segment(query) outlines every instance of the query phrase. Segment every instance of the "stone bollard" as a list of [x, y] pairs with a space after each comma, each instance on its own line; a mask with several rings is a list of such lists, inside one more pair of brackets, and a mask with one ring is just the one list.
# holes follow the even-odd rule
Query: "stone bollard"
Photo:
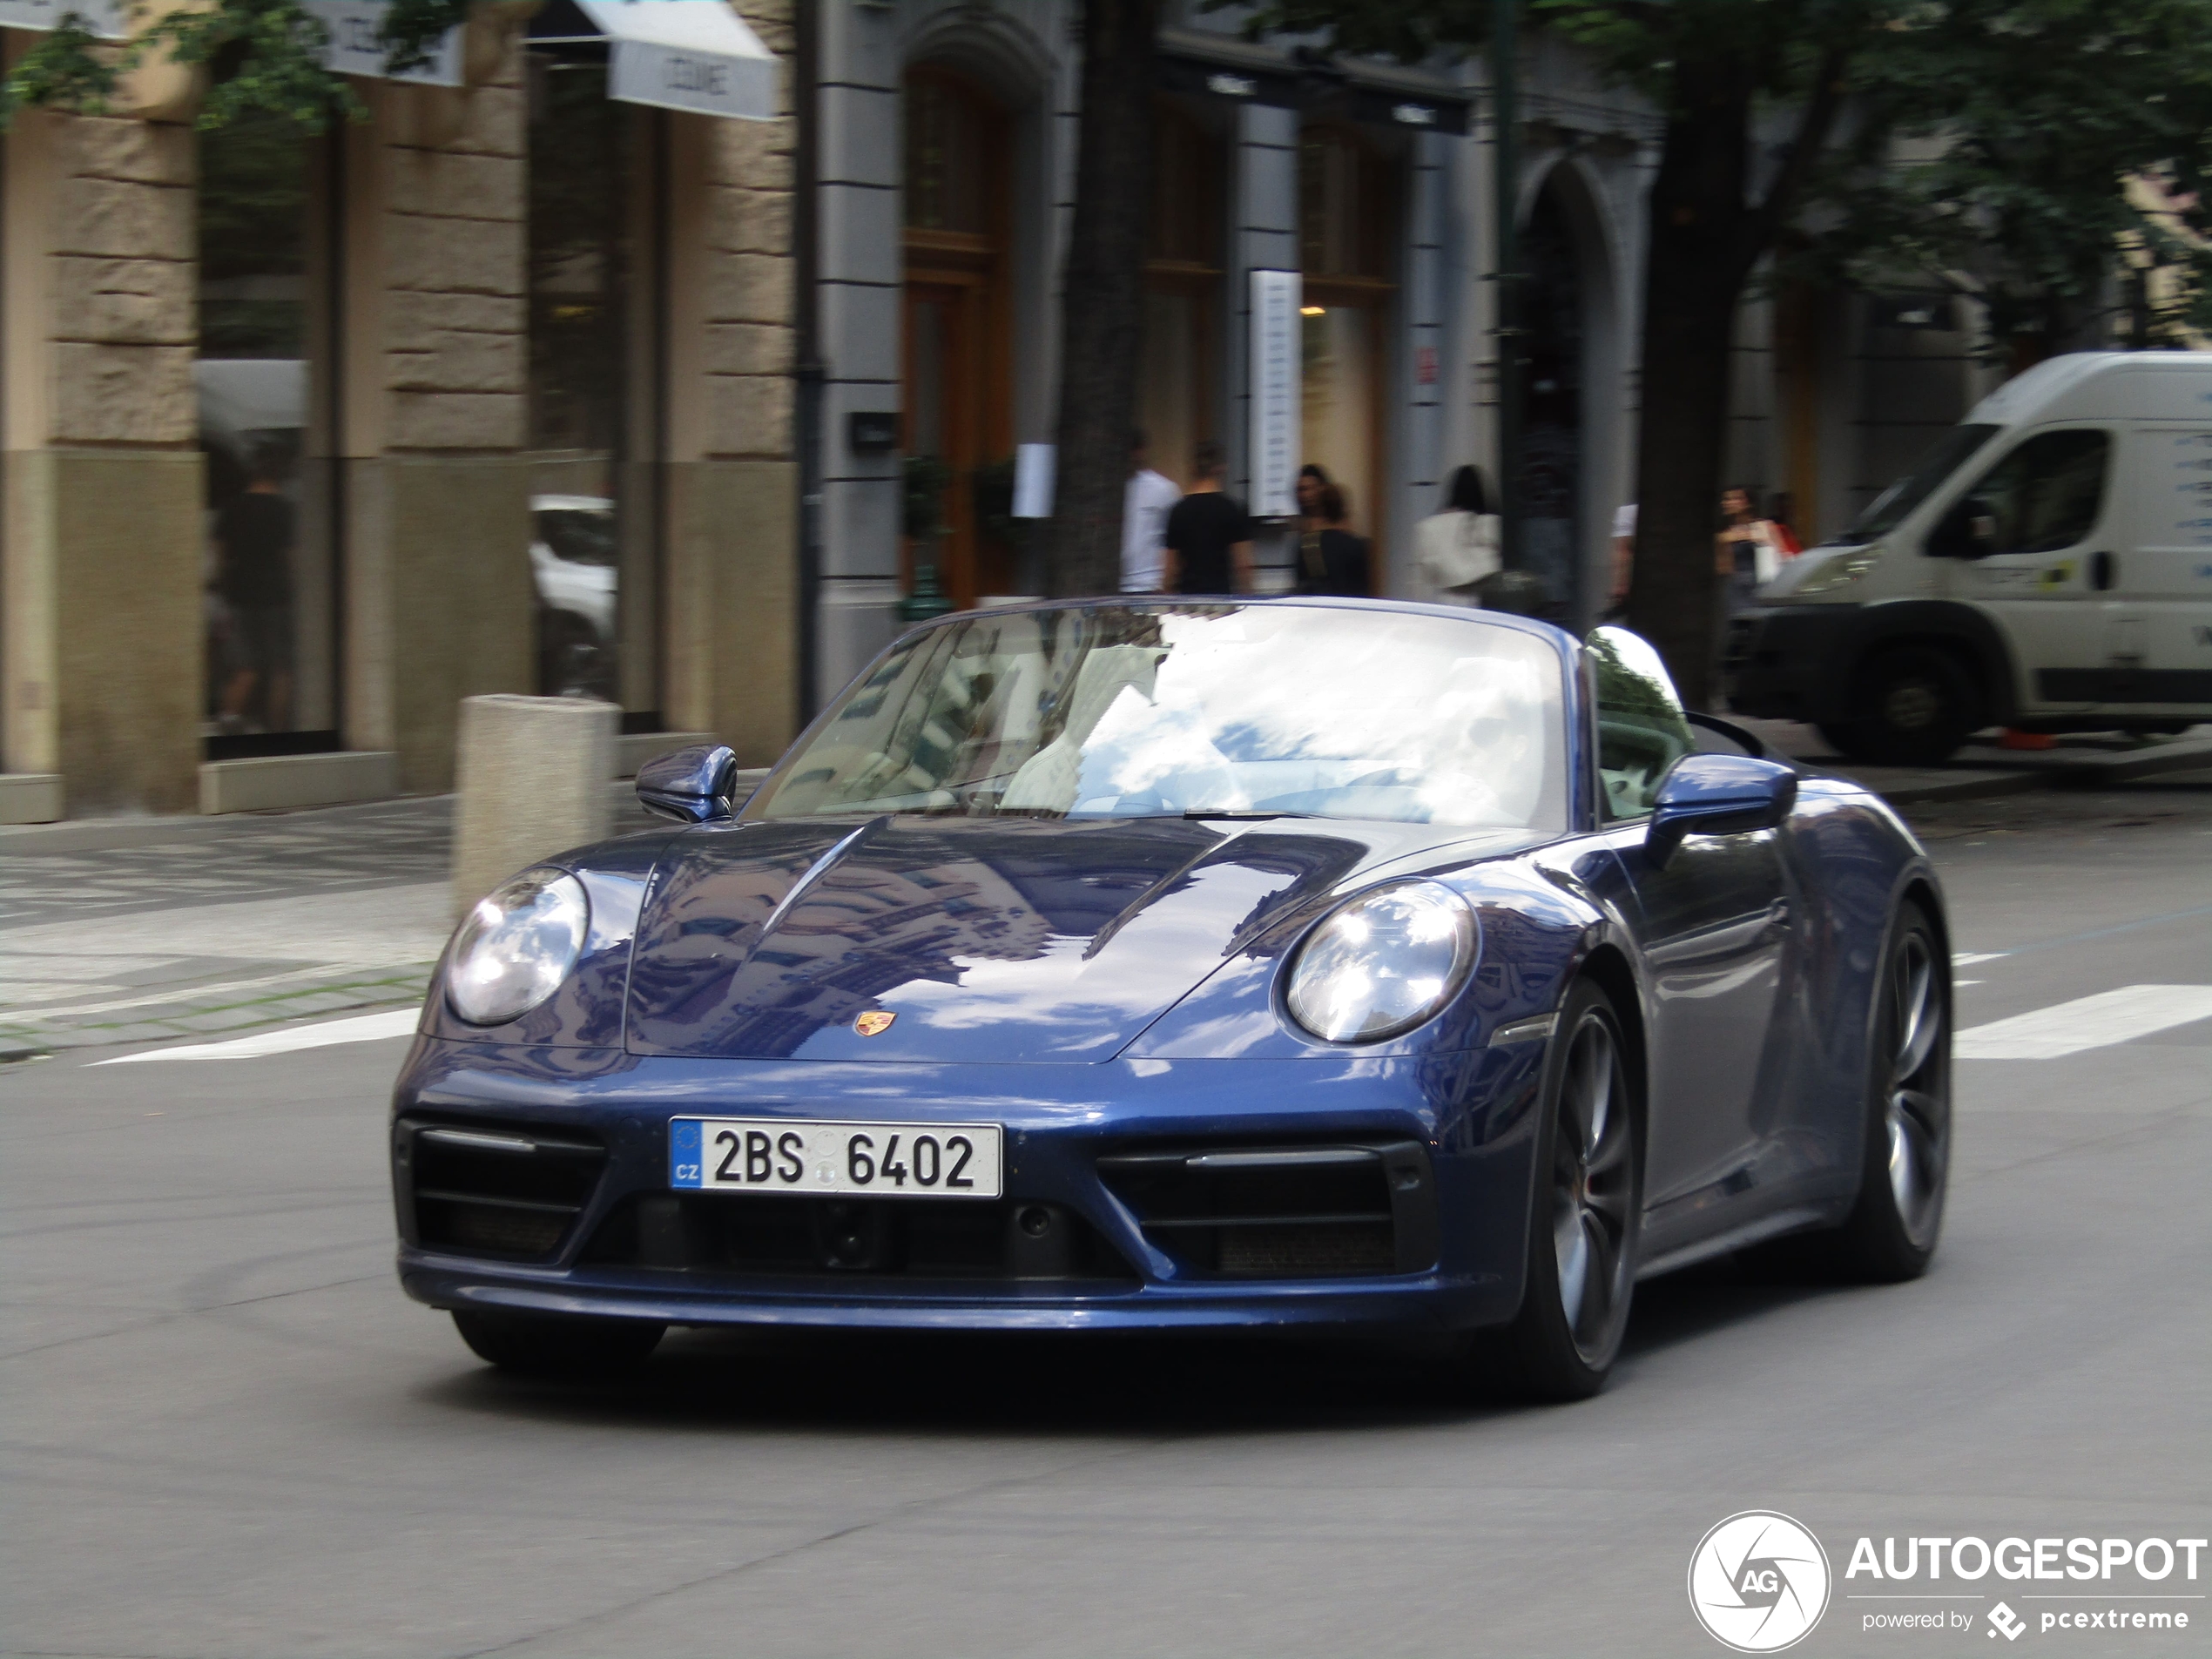
[[453, 859], [453, 900], [457, 918], [505, 879], [547, 855], [606, 837], [610, 828], [610, 791], [619, 711], [614, 704], [584, 699], [500, 694], [470, 697], [461, 702], [456, 759], [456, 798]]

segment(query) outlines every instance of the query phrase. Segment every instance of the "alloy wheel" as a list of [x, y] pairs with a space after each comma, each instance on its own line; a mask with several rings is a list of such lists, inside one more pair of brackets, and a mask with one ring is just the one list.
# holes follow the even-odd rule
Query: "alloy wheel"
[[1561, 1307], [1577, 1350], [1589, 1364], [1602, 1362], [1611, 1345], [1615, 1312], [1628, 1287], [1628, 1242], [1635, 1197], [1631, 1116], [1617, 1042], [1607, 1020], [1592, 1009], [1571, 1032], [1560, 1092], [1554, 1158], [1552, 1218]]
[[1941, 975], [1927, 938], [1912, 931], [1902, 940], [1892, 964], [1888, 988], [1892, 1055], [1885, 1100], [1890, 1184], [1898, 1221], [1915, 1248], [1926, 1249], [1939, 1217], [1950, 1131], [1947, 1092], [1946, 1024], [1947, 1015]]

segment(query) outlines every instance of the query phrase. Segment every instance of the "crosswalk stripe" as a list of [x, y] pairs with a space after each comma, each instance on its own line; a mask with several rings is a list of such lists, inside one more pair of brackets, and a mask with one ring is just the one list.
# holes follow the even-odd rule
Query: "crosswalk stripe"
[[1962, 1059], [2038, 1059], [2057, 1057], [2121, 1042], [2212, 1017], [2212, 985], [2135, 985], [2121, 988], [1960, 1031], [1954, 1042], [1954, 1056]]
[[420, 1009], [411, 1008], [258, 1034], [240, 1038], [140, 1052], [94, 1062], [98, 1065], [168, 1060], [207, 1060], [250, 1058], [327, 1046], [413, 1035], [420, 1021]]

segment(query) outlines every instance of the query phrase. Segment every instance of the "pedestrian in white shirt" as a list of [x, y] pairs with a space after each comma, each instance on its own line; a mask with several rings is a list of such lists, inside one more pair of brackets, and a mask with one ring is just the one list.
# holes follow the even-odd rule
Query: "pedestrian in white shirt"
[[1440, 602], [1480, 608], [1480, 583], [1501, 569], [1499, 518], [1490, 509], [1480, 470], [1474, 466], [1462, 466], [1454, 472], [1444, 510], [1416, 523], [1413, 534], [1415, 567]]
[[1140, 430], [1132, 434], [1130, 457], [1131, 472], [1125, 487], [1121, 567], [1121, 592], [1134, 594], [1159, 593], [1164, 587], [1164, 542], [1166, 518], [1183, 494], [1170, 480], [1149, 467], [1146, 434]]

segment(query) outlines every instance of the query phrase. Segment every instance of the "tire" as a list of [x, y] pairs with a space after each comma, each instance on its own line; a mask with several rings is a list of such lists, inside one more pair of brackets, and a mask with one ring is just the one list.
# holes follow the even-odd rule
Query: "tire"
[[1830, 1278], [1879, 1283], [1904, 1282], [1925, 1274], [1939, 1242], [1952, 1153], [1950, 970], [1932, 922], [1919, 904], [1906, 901], [1892, 922], [1871, 1032], [1858, 1195], [1850, 1213], [1838, 1228], [1777, 1241], [1776, 1261]]
[[1561, 1402], [1589, 1398], [1603, 1387], [1625, 1332], [1637, 1265], [1642, 1203], [1641, 1111], [1634, 1096], [1619, 1018], [1608, 996], [1587, 980], [1575, 985], [1563, 1005], [1546, 1061], [1536, 1143], [1526, 1276], [1521, 1307], [1511, 1324], [1478, 1338], [1474, 1358], [1478, 1381], [1521, 1399]]
[[1858, 737], [1853, 728], [1843, 723], [1816, 724], [1816, 731], [1838, 755], [1848, 759], [1862, 758], [1858, 750]]
[[1932, 646], [1906, 644], [1889, 647], [1869, 658], [1852, 679], [1847, 753], [1872, 764], [1904, 765], [1935, 765], [1952, 755], [1979, 724], [1976, 688], [1964, 667], [1951, 654]]
[[641, 1363], [659, 1342], [666, 1328], [664, 1324], [636, 1320], [456, 1310], [451, 1315], [462, 1339], [481, 1359], [502, 1370], [529, 1376], [580, 1378], [610, 1376]]

